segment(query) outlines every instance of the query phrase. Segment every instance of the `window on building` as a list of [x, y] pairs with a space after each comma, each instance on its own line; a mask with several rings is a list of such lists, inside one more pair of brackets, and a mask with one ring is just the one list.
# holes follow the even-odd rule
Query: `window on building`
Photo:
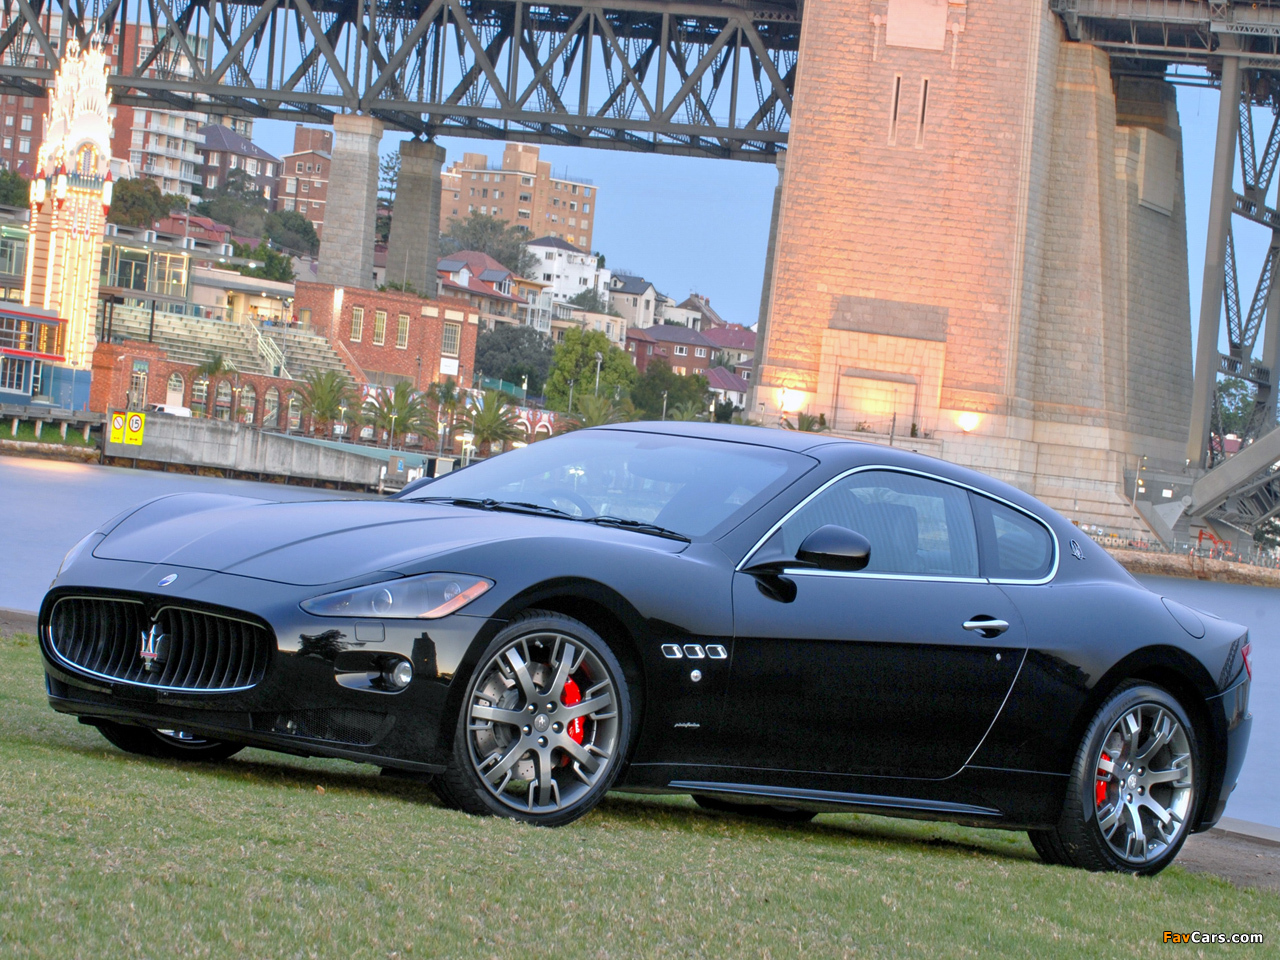
[[396, 345], [398, 349], [407, 349], [409, 336], [409, 327], [410, 319], [408, 315], [404, 314], [399, 314], [398, 319]]
[[4, 120], [5, 126], [13, 126], [15, 119], [14, 115], [10, 114], [5, 117]]
[[675, 356], [687, 356], [688, 352], [687, 347], [683, 345], [676, 345], [674, 349]]
[[582, 209], [582, 213], [589, 213], [591, 205], [588, 203], [584, 203]]
[[193, 412], [203, 416], [205, 412], [206, 408], [209, 380], [207, 376], [200, 376], [193, 381], [192, 390], [191, 408]]
[[530, 193], [519, 193], [519, 201], [528, 203], [532, 201], [532, 197]]
[[305, 171], [309, 173], [313, 171], [313, 163], [307, 163], [305, 167]]
[[19, 138], [18, 149], [18, 153], [23, 154], [30, 154], [31, 142], [30, 138]]
[[237, 408], [236, 417], [239, 422], [250, 425], [254, 423], [256, 403], [256, 391], [251, 383], [246, 383], [240, 390], [237, 400]]
[[650, 356], [653, 354], [653, 347], [652, 345], [648, 345], [646, 350], [646, 354]]
[[319, 175], [323, 173], [322, 164], [318, 163], [315, 166], [315, 172]]
[[218, 176], [215, 174], [210, 174], [206, 179], [206, 187], [209, 189], [216, 189], [218, 182]]
[[302, 404], [301, 399], [296, 393], [290, 395], [288, 407], [288, 426], [290, 430], [295, 430], [300, 429], [302, 413]]
[[520, 210], [518, 213], [518, 218], [523, 219], [530, 219], [531, 215], [530, 211], [526, 210]]
[[590, 225], [588, 220], [584, 219], [581, 223], [581, 226], [584, 231], [588, 230]]
[[287, 211], [293, 211], [295, 208], [295, 203], [294, 199], [290, 198], [286, 198], [284, 201], [284, 209]]
[[239, 168], [239, 157], [234, 154], [229, 155], [229, 160], [228, 164], [230, 169], [234, 170]]
[[454, 357], [459, 355], [461, 335], [461, 325], [456, 323], [445, 323], [443, 326], [441, 346], [442, 355]]
[[266, 175], [269, 177], [275, 177], [275, 168], [273, 163], [267, 163], [266, 166]]
[[26, 377], [28, 361], [9, 356], [2, 356], [0, 360], [0, 389], [13, 392], [25, 393], [27, 388]]
[[364, 312], [363, 307], [353, 307], [352, 312], [351, 329], [349, 338], [351, 342], [359, 343], [362, 339]]
[[590, 197], [592, 192], [591, 187], [585, 187], [583, 191], [584, 197]]
[[302, 161], [297, 161], [295, 165], [295, 172], [300, 173], [304, 172], [304, 165]]
[[306, 180], [300, 181], [301, 191], [310, 193], [311, 182]]
[[213, 166], [218, 166], [220, 163], [220, 153], [215, 151], [210, 153], [208, 156], [208, 163]]
[[28, 131], [32, 130], [32, 117], [29, 115], [24, 115], [21, 119], [20, 129], [23, 131]]
[[276, 428], [279, 424], [279, 393], [276, 387], [270, 387], [264, 395], [262, 427]]
[[387, 315], [385, 310], [375, 310], [375, 323], [372, 340], [372, 344], [376, 346], [384, 345], [386, 329]]
[[525, 186], [532, 186], [535, 180], [531, 177], [526, 176], [521, 178], [521, 184]]
[[258, 160], [249, 157], [245, 162], [245, 171], [251, 176], [256, 176], [258, 172]]
[[308, 208], [308, 204], [304, 201], [300, 201], [297, 206], [297, 212], [305, 214]]
[[319, 191], [323, 185], [323, 181], [317, 180], [313, 180], [312, 183], [313, 188], [317, 191]]
[[3, 150], [10, 150], [12, 147], [12, 137], [4, 137], [3, 140]]
[[705, 348], [700, 347], [695, 349], [695, 356], [701, 358], [706, 357], [707, 353]]

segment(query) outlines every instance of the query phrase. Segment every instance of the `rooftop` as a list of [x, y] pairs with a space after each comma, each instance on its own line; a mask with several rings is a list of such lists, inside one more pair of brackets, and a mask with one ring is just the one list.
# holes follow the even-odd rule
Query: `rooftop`
[[641, 294], [653, 286], [650, 282], [641, 277], [614, 273], [611, 283], [611, 290], [628, 294]]
[[756, 332], [739, 324], [732, 324], [727, 326], [710, 328], [702, 330], [703, 336], [722, 349], [754, 350], [756, 343]]
[[585, 251], [569, 243], [558, 237], [549, 236], [545, 236], [540, 238], [526, 242], [526, 247], [537, 247], [558, 249], [581, 254], [585, 254]]
[[699, 332], [680, 325], [657, 325], [644, 329], [632, 328], [627, 331], [627, 336], [633, 339], [667, 343], [677, 343], [710, 348], [714, 349], [716, 345]]
[[712, 367], [706, 371], [706, 375], [710, 389], [743, 393], [749, 392], [750, 387], [747, 382], [730, 371], [722, 367]]
[[200, 132], [205, 138], [204, 147], [206, 151], [222, 151], [269, 161], [278, 164], [281, 160], [229, 128], [218, 124], [209, 124], [201, 128]]

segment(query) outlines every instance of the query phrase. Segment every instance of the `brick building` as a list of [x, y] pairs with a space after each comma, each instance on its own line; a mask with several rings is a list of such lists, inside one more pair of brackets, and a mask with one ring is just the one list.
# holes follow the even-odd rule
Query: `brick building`
[[733, 366], [753, 359], [756, 347], [756, 331], [738, 324], [726, 324], [721, 326], [701, 327], [698, 332], [713, 344], [721, 358]]
[[47, 98], [8, 94], [0, 98], [0, 169], [12, 170], [29, 179], [34, 173], [38, 151], [43, 139], [43, 116], [47, 108]]
[[202, 188], [209, 193], [224, 188], [232, 171], [243, 170], [256, 186], [258, 193], [268, 201], [269, 208], [274, 203], [282, 161], [261, 148], [231, 128], [220, 124], [209, 124], [199, 130], [204, 139], [200, 154], [201, 162], [199, 173]]
[[454, 298], [425, 300], [414, 294], [395, 291], [380, 291], [300, 281], [296, 282], [294, 308], [300, 322], [329, 339], [358, 382], [388, 386], [407, 380], [419, 391], [434, 383], [450, 377], [467, 386], [475, 371], [475, 346], [479, 325], [479, 312], [466, 301]]
[[299, 124], [295, 126], [294, 151], [282, 157], [280, 175], [276, 190], [276, 209], [284, 211], [297, 211], [311, 222], [318, 236], [322, 238], [332, 160], [333, 130], [308, 127]]
[[452, 220], [465, 218], [474, 212], [496, 217], [540, 237], [562, 238], [583, 251], [590, 251], [598, 207], [598, 189], [588, 180], [554, 176], [549, 162], [541, 161], [538, 146], [507, 143], [500, 168], [490, 168], [486, 155], [468, 153], [442, 172], [441, 230], [445, 231]]
[[626, 329], [626, 349], [631, 356], [639, 373], [643, 375], [651, 361], [658, 359], [666, 361], [677, 375], [706, 374], [717, 348], [713, 343], [698, 332], [679, 325], [661, 325], [643, 329], [635, 327]]

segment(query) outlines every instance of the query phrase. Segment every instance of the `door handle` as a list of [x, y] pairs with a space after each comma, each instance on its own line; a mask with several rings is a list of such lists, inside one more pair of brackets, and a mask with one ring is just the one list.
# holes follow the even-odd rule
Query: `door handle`
[[964, 630], [978, 632], [986, 638], [992, 638], [998, 636], [1008, 630], [1010, 625], [1007, 621], [996, 619], [980, 619], [967, 620], [963, 624]]

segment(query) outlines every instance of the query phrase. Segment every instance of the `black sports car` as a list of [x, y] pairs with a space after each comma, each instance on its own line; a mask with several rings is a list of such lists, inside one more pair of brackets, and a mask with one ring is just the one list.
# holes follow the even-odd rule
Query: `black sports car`
[[692, 794], [704, 807], [800, 820], [820, 811], [857, 810], [1027, 830], [1046, 861], [1151, 874], [1171, 862], [1189, 832], [1206, 829], [1220, 818], [1247, 751], [1250, 668], [1247, 630], [1150, 593], [1065, 519], [1017, 489], [944, 462], [872, 444], [745, 427], [660, 423], [590, 429], [547, 440], [410, 488], [393, 500], [275, 503], [229, 496], [185, 495], [153, 500], [94, 531], [69, 553], [40, 610], [41, 639], [51, 706], [96, 726], [121, 749], [164, 757], [224, 759], [245, 745], [367, 762], [433, 778], [447, 804], [553, 826], [583, 816], [609, 789]]

